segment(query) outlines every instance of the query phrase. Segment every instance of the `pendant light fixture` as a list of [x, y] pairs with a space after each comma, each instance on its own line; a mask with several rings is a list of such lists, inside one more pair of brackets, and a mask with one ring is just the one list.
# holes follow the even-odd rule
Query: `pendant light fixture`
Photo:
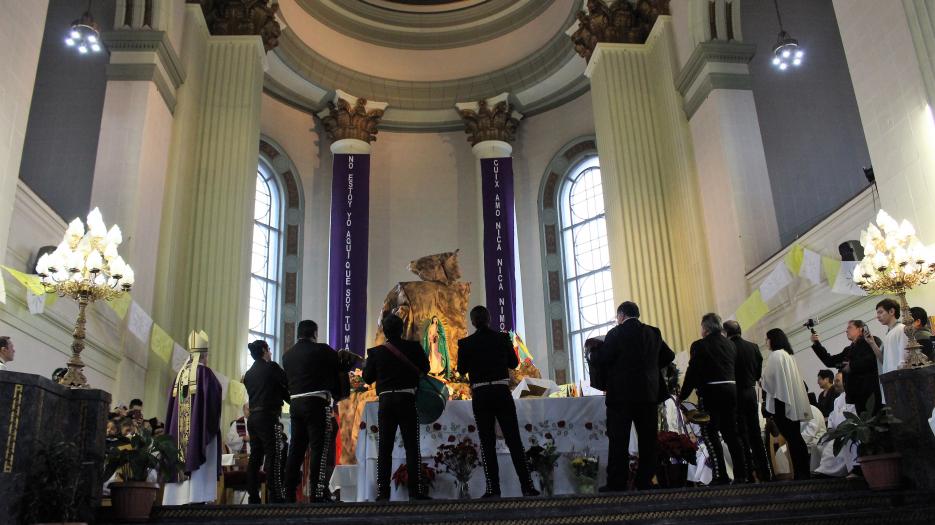
[[796, 67], [800, 66], [804, 58], [804, 49], [800, 47], [798, 41], [790, 36], [784, 29], [778, 4], [778, 0], [774, 0], [774, 5], [780, 29], [776, 43], [774, 47], [772, 63], [778, 70], [784, 71], [791, 66]]
[[80, 18], [74, 21], [68, 31], [65, 40], [66, 46], [76, 49], [79, 54], [84, 55], [91, 53], [99, 53], [102, 49], [102, 45], [100, 39], [100, 30], [91, 13], [91, 0], [89, 0], [87, 10], [82, 14]]

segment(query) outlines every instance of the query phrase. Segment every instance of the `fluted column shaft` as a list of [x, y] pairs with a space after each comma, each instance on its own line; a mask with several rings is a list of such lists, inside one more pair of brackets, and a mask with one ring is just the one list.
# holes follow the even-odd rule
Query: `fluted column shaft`
[[660, 16], [645, 44], [598, 44], [586, 73], [590, 78], [606, 212], [612, 278], [615, 301], [633, 300], [640, 304], [645, 322], [661, 327], [664, 336], [676, 350], [684, 349], [697, 335], [701, 315], [710, 303], [710, 278], [688, 127], [674, 83], [670, 17]]
[[241, 377], [241, 359], [246, 350], [248, 321], [249, 283], [254, 202], [260, 128], [260, 112], [265, 52], [258, 36], [213, 36], [208, 39], [205, 55], [203, 87], [194, 166], [194, 205], [191, 211], [192, 235], [186, 318], [190, 329], [204, 329], [210, 337], [209, 365], [233, 380]]

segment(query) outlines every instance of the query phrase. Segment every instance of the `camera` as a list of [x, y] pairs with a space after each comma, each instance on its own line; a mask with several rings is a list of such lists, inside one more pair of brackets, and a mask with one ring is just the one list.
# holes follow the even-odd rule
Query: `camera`
[[818, 322], [811, 318], [809, 318], [802, 326], [808, 329], [809, 329], [812, 334], [815, 334], [816, 332], [814, 328], [817, 324], [817, 323]]

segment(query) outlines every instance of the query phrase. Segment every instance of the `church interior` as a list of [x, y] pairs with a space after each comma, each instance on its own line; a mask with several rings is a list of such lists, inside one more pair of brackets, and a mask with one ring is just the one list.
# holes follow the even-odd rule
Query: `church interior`
[[[531, 516], [543, 523], [790, 523], [812, 518], [837, 523], [928, 523], [935, 504], [935, 382], [929, 314], [935, 310], [935, 166], [935, 1], [927, 0], [3, 0], [0, 104], [0, 337], [0, 522], [20, 522], [35, 458], [57, 462], [47, 445], [67, 442], [81, 486], [93, 486], [70, 521], [115, 523], [106, 463], [128, 420], [139, 434], [173, 434], [183, 422], [174, 395], [205, 366], [218, 379], [221, 473], [207, 506], [164, 504], [161, 478], [142, 519], [154, 523], [256, 523], [284, 519], [371, 523], [527, 523]], [[790, 441], [761, 428], [775, 482], [716, 487], [719, 464], [708, 456], [672, 461], [684, 480], [656, 473], [657, 492], [598, 493], [609, 459], [603, 388], [595, 388], [589, 345], [615, 328], [623, 301], [633, 301], [674, 352], [672, 382], [683, 380], [710, 311], [758, 346], [765, 365], [779, 328], [808, 394], [823, 400], [836, 372], [814, 345], [836, 354], [855, 341], [848, 332], [856, 319], [885, 346], [895, 326], [903, 337], [898, 354], [879, 357], [879, 387], [892, 420], [898, 481], [880, 492], [847, 469], [804, 482], [792, 465]], [[254, 361], [247, 343], [264, 340], [276, 364], [299, 340], [300, 321], [315, 320], [319, 342], [359, 355], [386, 342], [383, 321], [391, 313], [403, 319], [403, 339], [420, 342], [448, 400], [443, 414], [420, 427], [422, 456], [431, 468], [433, 501], [405, 503], [405, 484], [392, 488], [392, 504], [377, 504], [378, 394], [351, 370], [349, 396], [335, 404], [336, 462], [328, 484], [341, 505], [246, 506], [246, 373]], [[524, 444], [555, 455], [535, 479], [548, 487], [545, 498], [523, 498], [501, 435], [497, 435], [504, 499], [482, 500], [484, 475], [459, 479], [441, 468], [435, 446], [475, 436], [470, 380], [458, 372], [459, 341], [475, 331], [469, 310], [486, 305], [494, 330], [508, 332], [520, 366], [509, 374]], [[709, 440], [697, 398], [673, 397], [671, 407], [659, 404], [660, 431], [690, 436], [692, 451]], [[834, 412], [811, 435], [812, 474], [832, 448]], [[897, 300], [896, 320], [878, 315], [884, 298]], [[391, 468], [406, 473], [401, 441]], [[287, 405], [281, 432], [291, 434]], [[272, 494], [271, 468], [262, 487]]]

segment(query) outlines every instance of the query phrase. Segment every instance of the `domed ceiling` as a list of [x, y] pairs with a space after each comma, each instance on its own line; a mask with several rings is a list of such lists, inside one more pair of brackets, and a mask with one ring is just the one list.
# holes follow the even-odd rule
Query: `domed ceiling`
[[267, 92], [295, 106], [315, 113], [325, 108], [337, 90], [389, 105], [379, 127], [388, 130], [423, 131], [462, 130], [463, 126], [454, 104], [474, 101], [507, 92], [516, 109], [528, 116], [549, 109], [580, 95], [589, 88], [584, 75], [585, 61], [576, 55], [566, 31], [577, 24], [575, 16], [583, 2], [575, 0], [279, 0], [279, 20], [283, 28], [278, 47], [268, 54], [269, 67], [265, 84]]

